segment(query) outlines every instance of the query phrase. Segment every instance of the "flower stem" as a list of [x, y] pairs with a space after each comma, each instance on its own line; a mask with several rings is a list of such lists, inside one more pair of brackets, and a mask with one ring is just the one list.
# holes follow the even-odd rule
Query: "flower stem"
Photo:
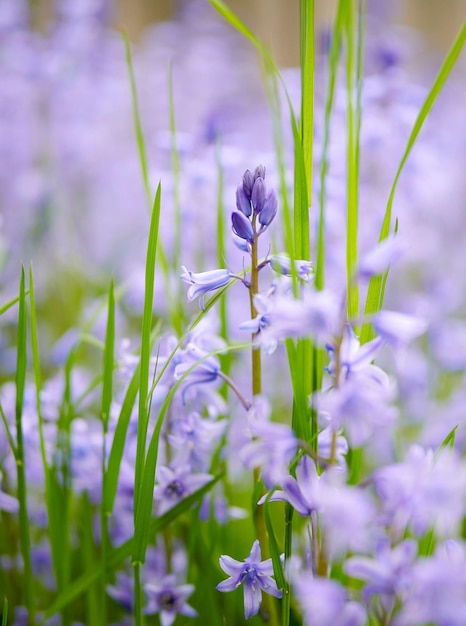
[[[251, 245], [251, 278], [249, 290], [250, 300], [251, 320], [257, 316], [257, 312], [254, 304], [254, 296], [259, 293], [259, 275], [257, 235]], [[253, 346], [251, 351], [252, 365], [252, 392], [253, 398], [262, 393], [261, 358], [261, 349], [253, 345], [257, 333], [253, 333], [252, 338]], [[268, 536], [266, 527], [263, 507], [256, 507], [254, 513], [254, 520], [256, 535], [260, 543], [263, 555], [266, 559], [270, 557]], [[267, 594], [263, 594], [261, 613], [264, 621], [273, 626], [279, 625], [277, 608], [274, 599]], [[260, 481], [260, 468], [255, 468], [253, 474], [255, 487], [254, 492], [258, 491], [256, 487]], [[254, 232], [256, 232], [256, 215], [253, 215], [252, 222]]]

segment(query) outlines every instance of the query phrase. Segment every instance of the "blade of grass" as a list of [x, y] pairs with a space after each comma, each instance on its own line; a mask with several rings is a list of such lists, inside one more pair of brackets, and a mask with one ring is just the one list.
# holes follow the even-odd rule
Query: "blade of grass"
[[[106, 445], [113, 390], [114, 351], [115, 345], [115, 312], [114, 283], [111, 279], [108, 295], [108, 310], [104, 352], [103, 357], [103, 375], [102, 386], [101, 415], [103, 432], [102, 443], [102, 497], [100, 509], [102, 559], [104, 570], [103, 586], [106, 587], [106, 567], [109, 546], [108, 527], [108, 518], [105, 508], [105, 502], [107, 475], [106, 467], [107, 459], [107, 452]], [[106, 594], [103, 594], [102, 603], [98, 603], [95, 593], [90, 593], [88, 599], [90, 615], [95, 625], [102, 621], [107, 622], [107, 611]], [[88, 529], [83, 528], [84, 538], [89, 538], [93, 535], [88, 533]], [[92, 546], [91, 540], [87, 550], [88, 557], [91, 552]], [[89, 508], [89, 504], [86, 499], [85, 507]], [[99, 619], [99, 611], [101, 614]]]
[[[149, 375], [151, 348], [151, 336], [155, 274], [155, 268], [158, 238], [158, 231], [160, 218], [161, 186], [159, 182], [154, 201], [151, 219], [146, 258], [144, 306], [141, 336], [140, 376], [139, 387], [138, 424], [137, 436], [134, 489], [134, 515], [135, 533], [137, 537], [139, 510], [141, 500], [140, 495], [143, 487], [144, 475], [144, 470], [146, 463], [146, 445], [149, 416], [148, 401]], [[134, 592], [135, 624], [139, 626], [142, 622], [140, 578], [139, 563], [133, 558], [134, 572]]]
[[24, 600], [28, 613], [28, 623], [35, 624], [35, 603], [34, 582], [31, 558], [30, 532], [27, 502], [27, 494], [25, 468], [25, 460], [22, 421], [27, 363], [27, 316], [25, 286], [25, 275], [24, 266], [22, 266], [21, 273], [19, 297], [16, 376], [16, 403], [15, 407], [16, 421], [16, 437], [17, 441], [16, 454], [17, 478], [17, 493], [19, 504], [19, 519], [20, 547], [23, 560], [24, 588]]
[[[61, 611], [78, 598], [84, 593], [102, 577], [103, 573], [103, 564], [99, 561], [93, 564], [88, 571], [71, 583], [67, 587], [50, 605], [43, 614], [40, 624], [44, 624], [49, 619], [56, 613]], [[200, 489], [190, 495], [161, 516], [151, 520], [149, 532], [150, 537], [154, 537], [181, 515], [190, 509], [192, 505], [200, 501], [224, 475], [220, 474]], [[134, 536], [118, 547], [111, 550], [109, 556], [107, 564], [109, 571], [113, 570], [120, 566], [133, 552]]]
[[7, 626], [8, 620], [8, 600], [5, 596], [4, 598], [3, 609], [2, 622], [2, 626]]
[[161, 187], [159, 183], [155, 197], [152, 214], [147, 249], [145, 279], [145, 292], [141, 339], [138, 421], [137, 446], [135, 472], [134, 500], [135, 504], [135, 517], [137, 513], [136, 509], [139, 498], [145, 454], [148, 422], [148, 413], [147, 408], [149, 369], [150, 360], [152, 316], [156, 258], [158, 243], [158, 232], [160, 215]]
[[353, 278], [358, 256], [358, 206], [359, 172], [358, 156], [359, 154], [357, 128], [355, 108], [355, 84], [356, 70], [355, 47], [355, 3], [345, 3], [344, 29], [346, 44], [346, 83], [347, 105], [347, 211], [346, 222], [346, 274], [347, 296], [347, 310], [349, 319], [354, 319], [358, 317], [359, 309], [358, 283]]
[[[389, 235], [391, 227], [392, 206], [399, 179], [416, 140], [431, 110], [443, 88], [465, 44], [466, 40], [466, 23], [465, 21], [459, 33], [446, 57], [417, 117], [410, 135], [391, 188], [379, 237], [379, 241], [383, 241]], [[365, 305], [364, 314], [368, 316], [380, 310], [383, 304], [382, 291], [382, 276], [374, 276], [370, 282]], [[361, 333], [361, 343], [365, 343], [374, 337], [374, 332], [370, 323], [364, 323]]]

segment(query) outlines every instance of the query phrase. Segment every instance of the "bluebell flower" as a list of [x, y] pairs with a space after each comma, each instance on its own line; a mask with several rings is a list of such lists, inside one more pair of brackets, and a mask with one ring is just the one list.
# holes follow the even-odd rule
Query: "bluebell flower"
[[204, 301], [203, 301], [205, 294], [211, 291], [214, 291], [228, 284], [231, 277], [230, 272], [226, 269], [219, 269], [198, 273], [194, 273], [190, 271], [184, 266], [181, 267], [182, 272], [180, 276], [182, 280], [190, 285], [187, 293], [188, 301], [191, 301], [198, 297], [200, 298], [200, 306], [203, 311], [204, 309]]
[[[275, 255], [270, 258], [270, 265], [276, 273], [286, 276], [292, 276], [293, 273], [291, 259], [285, 255]], [[307, 282], [310, 281], [314, 274], [313, 264], [309, 261], [301, 260], [294, 260], [295, 267], [297, 276], [302, 280]]]
[[345, 589], [336, 581], [314, 576], [310, 571], [293, 575], [293, 586], [304, 617], [304, 625], [309, 626], [364, 626], [366, 622], [366, 613], [363, 607], [359, 604], [350, 600]]
[[255, 539], [249, 556], [242, 562], [236, 560], [229, 556], [223, 555], [219, 558], [220, 565], [224, 572], [228, 574], [229, 578], [217, 585], [217, 590], [224, 592], [228, 592], [236, 590], [243, 583], [244, 601], [244, 613], [247, 620], [258, 613], [262, 602], [262, 591], [278, 598], [282, 598], [282, 591], [278, 589], [275, 581], [272, 577], [273, 573], [273, 569], [272, 558], [261, 562], [261, 551], [259, 541]]
[[255, 180], [251, 195], [251, 201], [253, 209], [255, 214], [259, 214], [263, 208], [266, 196], [266, 187], [263, 178], [259, 177]]
[[[350, 325], [346, 323], [339, 349], [340, 379], [347, 379], [353, 374], [358, 373], [378, 380], [384, 375], [380, 373], [380, 369], [375, 367], [372, 362], [377, 352], [383, 344], [383, 338], [377, 337], [371, 341], [361, 345], [359, 339]], [[336, 356], [335, 347], [332, 342], [326, 345], [330, 360], [326, 369], [332, 376], [336, 375], [335, 367], [336, 363]]]
[[438, 548], [433, 556], [419, 560], [412, 566], [412, 578], [411, 585], [400, 611], [393, 623], [397, 626], [411, 626], [415, 624], [435, 624], [441, 626], [464, 626], [466, 622], [466, 554], [464, 544], [450, 540]]
[[149, 584], [144, 585], [144, 590], [148, 600], [144, 613], [149, 614], [159, 613], [161, 626], [171, 626], [176, 618], [177, 614], [183, 615], [189, 617], [197, 617], [197, 611], [185, 601], [194, 592], [194, 585], [188, 584], [178, 584], [177, 580], [175, 575], [170, 574], [165, 576], [155, 584]]
[[396, 348], [404, 346], [427, 330], [428, 324], [426, 319], [394, 311], [385, 310], [381, 310], [373, 316], [372, 323], [377, 333]]
[[[269, 500], [272, 501], [287, 501], [295, 509], [297, 513], [303, 517], [309, 517], [313, 511], [318, 511], [320, 506], [319, 500], [320, 486], [320, 478], [317, 472], [314, 461], [308, 456], [304, 456], [297, 465], [296, 470], [296, 478], [290, 475], [286, 476], [281, 482], [283, 490], [275, 490]], [[267, 496], [260, 499], [258, 504], [263, 504]]]
[[158, 483], [154, 489], [154, 499], [158, 504], [158, 514], [161, 515], [192, 493], [199, 489], [213, 478], [211, 475], [203, 473], [193, 473], [192, 466], [186, 465], [172, 469], [163, 465], [158, 469], [157, 474]]
[[269, 422], [269, 408], [263, 396], [255, 396], [253, 406], [248, 412], [248, 422], [253, 439], [240, 450], [240, 459], [249, 470], [260, 466], [263, 481], [267, 488], [272, 489], [276, 484], [280, 484], [284, 476], [288, 475], [288, 467], [295, 454], [297, 446], [297, 440], [291, 428], [285, 424]]
[[374, 557], [356, 556], [349, 558], [344, 565], [344, 571], [350, 576], [365, 581], [365, 585], [362, 592], [364, 602], [369, 603], [374, 594], [378, 596], [384, 608], [388, 612], [392, 610], [397, 597], [401, 599], [411, 584], [412, 576], [411, 570], [417, 554], [417, 543], [413, 540], [406, 540], [392, 548], [388, 539], [384, 538], [376, 544]]

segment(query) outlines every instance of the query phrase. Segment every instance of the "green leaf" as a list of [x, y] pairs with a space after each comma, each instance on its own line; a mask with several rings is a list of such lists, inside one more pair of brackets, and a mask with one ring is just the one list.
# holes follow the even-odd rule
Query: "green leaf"
[[30, 531], [27, 501], [27, 493], [22, 421], [27, 362], [27, 317], [24, 266], [21, 271], [19, 299], [16, 375], [16, 438], [17, 442], [16, 453], [17, 481], [17, 492], [19, 504], [19, 530], [21, 554], [23, 559], [23, 582], [24, 600], [28, 613], [30, 623], [35, 624], [34, 583], [31, 558]]
[[[47, 609], [42, 616], [41, 625], [56, 613], [62, 610], [72, 602], [78, 598], [84, 593], [103, 576], [104, 570], [101, 562], [97, 561], [92, 565], [88, 571], [70, 584], [55, 600]], [[151, 520], [149, 531], [149, 536], [154, 537], [193, 505], [201, 500], [224, 475], [219, 473], [215, 478], [198, 490], [183, 500], [161, 516]], [[109, 572], [120, 566], [124, 560], [128, 558], [133, 552], [133, 548], [134, 538], [132, 538], [110, 552], [107, 561]]]
[[108, 298], [108, 312], [104, 352], [103, 365], [102, 399], [101, 404], [101, 414], [105, 434], [107, 430], [113, 391], [114, 349], [115, 339], [115, 310], [114, 287], [113, 279], [110, 283]]
[[148, 420], [149, 416], [147, 404], [149, 383], [148, 381], [151, 350], [151, 335], [155, 269], [160, 215], [161, 193], [161, 186], [159, 182], [155, 197], [151, 220], [147, 249], [145, 277], [145, 292], [141, 339], [140, 375], [139, 394], [138, 423], [134, 497], [136, 506], [138, 501], [145, 455]]
[[[465, 22], [445, 59], [435, 80], [420, 110], [410, 135], [402, 158], [397, 171], [389, 196], [380, 234], [379, 241], [383, 241], [389, 235], [391, 227], [392, 206], [398, 182], [407, 160], [427, 117], [436, 101], [448, 78], [466, 42], [466, 22]], [[383, 306], [382, 291], [383, 276], [374, 276], [370, 281], [364, 311], [366, 316], [376, 313]], [[361, 344], [373, 339], [374, 332], [370, 324], [366, 323], [362, 328], [361, 337]]]
[[7, 626], [8, 620], [8, 600], [5, 595], [4, 600], [3, 609], [2, 622], [2, 626]]
[[272, 521], [270, 516], [269, 507], [269, 501], [272, 493], [269, 493], [264, 503], [264, 517], [268, 535], [269, 537], [269, 547], [272, 560], [275, 578], [279, 589], [285, 589], [287, 586], [281, 559], [281, 554], [275, 535]]

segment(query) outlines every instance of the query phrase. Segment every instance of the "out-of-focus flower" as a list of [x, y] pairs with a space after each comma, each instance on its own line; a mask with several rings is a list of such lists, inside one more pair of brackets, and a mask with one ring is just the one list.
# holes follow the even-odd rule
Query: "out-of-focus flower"
[[409, 586], [412, 578], [411, 569], [417, 553], [417, 543], [412, 540], [406, 540], [391, 549], [389, 539], [383, 538], [376, 546], [374, 558], [359, 556], [349, 557], [344, 566], [345, 571], [349, 576], [366, 581], [362, 594], [364, 601], [368, 604], [374, 595], [378, 595], [383, 606], [386, 611], [392, 611], [396, 597], [402, 598]]
[[203, 473], [194, 473], [191, 466], [187, 465], [172, 469], [162, 465], [157, 472], [158, 483], [154, 489], [154, 499], [158, 504], [158, 513], [162, 514], [171, 508], [185, 498], [200, 488], [213, 478], [211, 475]]
[[167, 575], [155, 584], [149, 584], [144, 585], [144, 590], [148, 600], [144, 613], [149, 614], [158, 613], [160, 618], [161, 626], [170, 626], [175, 621], [177, 614], [183, 615], [189, 617], [197, 617], [197, 611], [185, 601], [194, 592], [194, 585], [188, 584], [178, 584], [175, 575]]
[[310, 572], [293, 574], [293, 586], [304, 617], [305, 626], [363, 626], [366, 622], [366, 613], [362, 606], [355, 602], [350, 601], [347, 593], [340, 584], [333, 580], [317, 577]]
[[[285, 276], [292, 276], [293, 274], [292, 263], [289, 257], [284, 255], [273, 255], [269, 261], [270, 265], [275, 272]], [[309, 261], [301, 260], [294, 260], [296, 275], [302, 280], [307, 282], [310, 281], [314, 274], [313, 264]]]
[[372, 323], [377, 333], [385, 340], [396, 348], [402, 347], [417, 337], [421, 335], [427, 330], [428, 324], [426, 320], [421, 318], [405, 314], [395, 311], [382, 310], [375, 314], [372, 319]]
[[259, 612], [262, 600], [262, 591], [278, 598], [282, 598], [282, 592], [278, 589], [275, 581], [272, 577], [273, 573], [272, 558], [261, 562], [261, 551], [259, 542], [257, 539], [253, 544], [250, 554], [244, 561], [240, 562], [227, 555], [222, 555], [219, 560], [221, 567], [225, 573], [229, 575], [228, 579], [222, 582], [217, 585], [217, 590], [224, 592], [235, 591], [242, 583], [244, 594], [244, 608], [245, 618], [248, 619]]

